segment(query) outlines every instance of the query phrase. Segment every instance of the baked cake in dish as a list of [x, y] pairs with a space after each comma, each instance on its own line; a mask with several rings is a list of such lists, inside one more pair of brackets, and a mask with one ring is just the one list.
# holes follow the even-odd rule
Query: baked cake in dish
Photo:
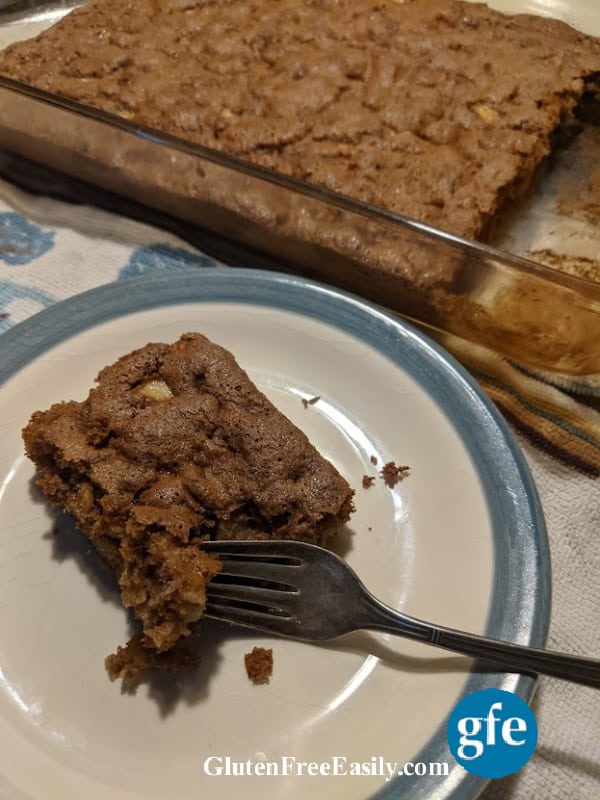
[[252, 0], [93, 0], [32, 40], [11, 45], [0, 57], [0, 74], [272, 169], [466, 237], [487, 239], [508, 205], [528, 190], [540, 164], [556, 144], [556, 132], [587, 91], [596, 88], [600, 68], [600, 41], [580, 33], [560, 21], [528, 15], [503, 15], [483, 5], [455, 0]]
[[167, 666], [182, 659], [169, 656], [201, 616], [205, 603], [205, 587], [221, 566], [201, 549], [202, 539], [296, 539], [323, 545], [351, 516], [353, 491], [330, 462], [321, 456], [304, 435], [257, 389], [229, 352], [197, 333], [188, 333], [173, 344], [147, 344], [100, 371], [96, 385], [83, 402], [64, 402], [35, 413], [23, 432], [26, 451], [38, 469], [38, 483], [48, 500], [72, 514], [76, 523], [116, 575], [124, 606], [133, 609], [142, 633], [106, 661], [112, 678], [129, 676], [148, 666]]

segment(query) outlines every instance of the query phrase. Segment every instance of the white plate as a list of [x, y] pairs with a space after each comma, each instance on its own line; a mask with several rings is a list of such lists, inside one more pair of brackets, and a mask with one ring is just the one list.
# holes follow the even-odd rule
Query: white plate
[[[471, 671], [468, 659], [385, 635], [358, 634], [325, 647], [275, 640], [204, 623], [204, 662], [198, 670], [179, 676], [154, 678], [129, 695], [107, 679], [102, 659], [128, 638], [127, 618], [80, 535], [66, 527], [57, 537], [50, 533], [57, 521], [33, 487], [33, 468], [23, 455], [20, 432], [32, 412], [58, 400], [85, 397], [99, 368], [147, 341], [172, 341], [188, 330], [200, 331], [232, 351], [257, 384], [312, 440], [356, 488], [356, 512], [342, 541], [345, 556], [380, 599], [416, 616], [452, 626], [541, 646], [545, 641], [549, 610], [549, 566], [545, 528], [533, 485], [518, 449], [495, 410], [452, 358], [409, 326], [358, 299], [300, 279], [253, 270], [208, 270], [149, 276], [96, 289], [50, 308], [3, 335], [0, 402], [0, 796], [52, 800], [171, 800], [280, 797], [364, 798], [380, 791], [379, 797], [472, 798], [483, 782], [461, 770], [448, 751], [443, 722], [463, 693], [487, 686], [505, 687], [529, 698], [534, 684], [529, 678]], [[325, 762], [337, 756], [352, 762], [446, 762], [449, 776], [398, 777], [388, 782], [380, 775], [216, 777], [205, 774], [204, 763], [209, 757], [277, 761], [285, 755], [300, 761]], [[253, 687], [244, 673], [243, 655], [256, 644], [273, 646], [275, 667], [269, 686]], [[391, 490], [378, 478], [370, 489], [362, 489], [362, 476], [377, 474], [369, 456], [410, 465], [410, 475]], [[305, 409], [301, 398], [322, 398]]]

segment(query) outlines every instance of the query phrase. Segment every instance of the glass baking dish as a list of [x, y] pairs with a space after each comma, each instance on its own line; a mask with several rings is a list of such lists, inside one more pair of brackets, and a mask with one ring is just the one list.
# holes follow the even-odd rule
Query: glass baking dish
[[116, 194], [265, 256], [271, 264], [354, 292], [429, 327], [471, 341], [522, 362], [568, 374], [600, 374], [600, 283], [556, 270], [494, 248], [466, 240], [304, 182], [273, 173], [242, 160], [176, 138], [64, 98], [0, 77], [0, 149]]

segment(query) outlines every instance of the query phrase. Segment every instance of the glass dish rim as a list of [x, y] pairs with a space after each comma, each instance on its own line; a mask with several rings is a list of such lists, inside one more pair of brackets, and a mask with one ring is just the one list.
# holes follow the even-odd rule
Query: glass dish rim
[[[281, 173], [253, 163], [241, 157], [214, 149], [130, 120], [61, 95], [0, 75], [0, 89], [28, 98], [44, 106], [49, 106], [119, 130], [137, 139], [149, 140], [155, 144], [207, 160], [218, 166], [247, 175], [254, 179], [269, 183], [289, 192], [303, 195], [337, 209], [350, 212], [377, 222], [398, 227], [442, 244], [472, 257], [474, 261], [494, 260], [510, 269], [533, 276], [590, 298], [600, 300], [600, 281], [570, 274], [478, 241], [468, 239], [433, 226], [351, 197], [316, 184]], [[5, 126], [0, 120], [0, 128]]]

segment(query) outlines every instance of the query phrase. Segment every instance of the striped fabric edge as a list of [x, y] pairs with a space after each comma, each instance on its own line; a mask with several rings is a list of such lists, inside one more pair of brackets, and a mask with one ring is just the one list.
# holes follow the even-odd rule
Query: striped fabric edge
[[592, 478], [600, 477], [600, 412], [600, 386], [592, 379], [581, 380], [561, 375], [549, 374], [508, 360], [479, 346], [443, 336], [441, 342], [473, 376], [495, 403], [509, 424], [537, 449], [551, 456], [564, 465]]

